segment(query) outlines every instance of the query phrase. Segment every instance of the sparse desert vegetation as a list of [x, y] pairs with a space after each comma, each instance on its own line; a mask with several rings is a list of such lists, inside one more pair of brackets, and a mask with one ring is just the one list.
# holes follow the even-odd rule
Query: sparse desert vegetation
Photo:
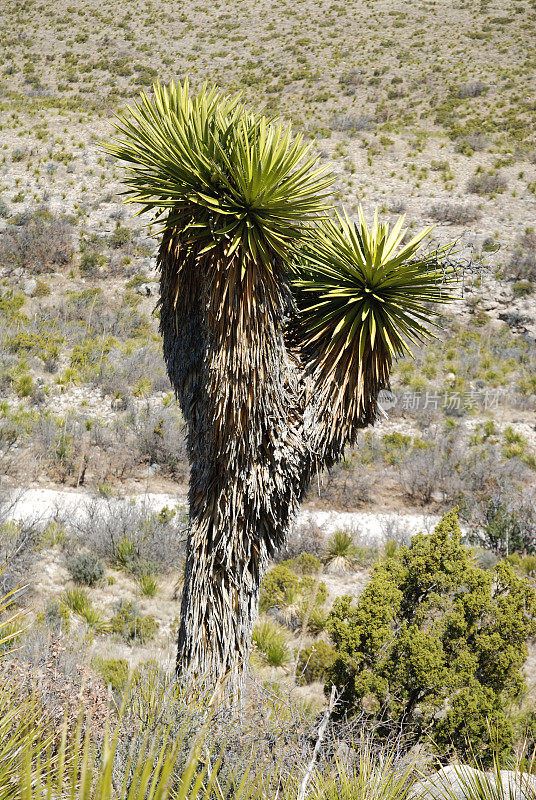
[[[530, 771], [535, 739], [536, 652], [533, 626], [536, 571], [536, 107], [535, 10], [530, 0], [419, 0], [411, 5], [374, 0], [358, 7], [332, 0], [260, 3], [78, 2], [18, 0], [0, 7], [0, 561], [0, 587], [15, 603], [2, 611], [0, 686], [1, 727], [0, 792], [1, 796], [165, 797], [292, 797], [400, 800], [450, 758], [497, 768], [516, 756], [518, 768]], [[451, 257], [463, 264], [454, 302], [443, 308], [437, 340], [397, 363], [383, 403], [386, 416], [362, 433], [343, 461], [320, 475], [304, 502], [305, 513], [264, 578], [251, 662], [248, 714], [240, 720], [218, 707], [209, 726], [199, 696], [184, 697], [173, 679], [187, 532], [187, 449], [183, 420], [166, 373], [158, 330], [157, 231], [122, 205], [121, 171], [100, 145], [110, 134], [113, 115], [126, 109], [143, 89], [188, 75], [195, 91], [208, 81], [302, 130], [316, 155], [335, 172], [336, 199], [355, 215], [360, 202], [369, 221], [376, 206], [385, 220], [405, 213], [410, 235], [432, 223], [437, 245], [455, 241]], [[413, 517], [429, 518], [427, 534], [455, 506], [462, 530], [437, 568], [442, 591], [423, 587], [417, 558], [433, 559]], [[85, 772], [56, 785], [62, 747], [84, 748], [100, 793]], [[304, 796], [297, 795], [314, 753], [333, 684], [339, 688]], [[491, 789], [473, 783], [467, 797], [495, 797]], [[111, 725], [114, 770], [103, 738], [106, 721]], [[24, 507], [24, 488], [49, 499]], [[142, 769], [161, 755], [154, 784]], [[143, 733], [150, 732], [152, 758], [143, 759]], [[36, 719], [25, 757], [18, 745]], [[60, 738], [64, 719], [80, 736]], [[369, 515], [379, 536], [367, 535]], [[472, 587], [462, 598], [454, 583]], [[36, 759], [38, 741], [49, 749]]]

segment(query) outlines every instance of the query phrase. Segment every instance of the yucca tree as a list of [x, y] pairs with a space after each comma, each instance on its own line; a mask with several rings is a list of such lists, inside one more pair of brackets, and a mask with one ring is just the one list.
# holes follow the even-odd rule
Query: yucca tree
[[436, 254], [416, 256], [426, 231], [402, 246], [402, 220], [391, 232], [376, 220], [369, 231], [362, 214], [357, 228], [346, 218], [327, 219], [331, 174], [317, 166], [301, 136], [213, 90], [204, 89], [192, 97], [187, 84], [155, 85], [152, 99], [145, 96], [116, 121], [116, 136], [106, 150], [127, 165], [126, 195], [161, 223], [161, 244], [157, 261], [161, 272], [160, 325], [167, 368], [188, 428], [190, 522], [177, 659], [177, 673], [239, 688], [248, 659], [252, 628], [257, 614], [260, 581], [270, 558], [285, 539], [288, 527], [314, 473], [340, 459], [345, 444], [354, 441], [357, 431], [376, 418], [378, 391], [387, 386], [392, 359], [406, 350], [405, 339], [423, 340], [431, 313], [427, 306], [446, 299]]

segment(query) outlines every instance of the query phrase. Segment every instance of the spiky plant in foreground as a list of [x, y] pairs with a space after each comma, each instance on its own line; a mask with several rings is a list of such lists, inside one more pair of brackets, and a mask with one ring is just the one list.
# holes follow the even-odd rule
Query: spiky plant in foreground
[[346, 531], [342, 530], [337, 530], [331, 536], [326, 549], [325, 563], [328, 571], [342, 574], [355, 565], [358, 560], [358, 550], [356, 546], [352, 535]]
[[188, 426], [190, 523], [176, 670], [185, 676], [205, 676], [211, 684], [231, 675], [228, 687], [239, 687], [248, 658], [252, 629], [257, 612], [260, 582], [269, 558], [283, 542], [290, 522], [315, 472], [340, 458], [345, 444], [354, 440], [357, 430], [375, 419], [377, 392], [387, 385], [392, 358], [403, 351], [403, 338], [424, 336], [425, 303], [442, 299], [437, 266], [432, 257], [414, 261], [422, 236], [398, 250], [402, 222], [388, 239], [385, 226], [354, 229], [348, 219], [319, 223], [326, 213], [331, 176], [318, 168], [300, 136], [210, 89], [191, 97], [186, 83], [154, 88], [153, 100], [145, 96], [116, 122], [117, 136], [107, 150], [127, 165], [127, 198], [154, 213], [163, 227], [158, 262], [161, 272], [160, 327], [168, 372]]

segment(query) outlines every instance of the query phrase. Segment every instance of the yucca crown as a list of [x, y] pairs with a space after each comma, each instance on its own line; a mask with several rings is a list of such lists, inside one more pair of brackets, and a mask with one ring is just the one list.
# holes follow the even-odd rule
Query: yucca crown
[[166, 226], [177, 228], [184, 242], [202, 241], [206, 251], [222, 244], [228, 258], [238, 249], [245, 259], [252, 259], [270, 268], [274, 257], [287, 258], [289, 248], [300, 238], [303, 223], [326, 211], [327, 199], [326, 189], [333, 181], [327, 169], [316, 167], [316, 161], [301, 135], [293, 136], [290, 128], [269, 120], [264, 115], [247, 111], [239, 99], [227, 97], [214, 89], [203, 88], [196, 96], [190, 96], [188, 81], [167, 86], [155, 85], [152, 100], [146, 94], [115, 122], [117, 137], [105, 147], [108, 152], [127, 164], [126, 193], [129, 201], [142, 204], [142, 211], [153, 211], [161, 219], [167, 211]]

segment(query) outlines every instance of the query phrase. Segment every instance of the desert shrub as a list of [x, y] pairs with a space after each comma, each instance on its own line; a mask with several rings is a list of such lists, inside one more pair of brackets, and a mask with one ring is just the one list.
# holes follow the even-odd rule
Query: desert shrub
[[86, 249], [81, 253], [80, 260], [80, 270], [82, 274], [87, 277], [94, 277], [98, 275], [99, 269], [105, 265], [107, 260], [106, 257], [95, 249]]
[[382, 560], [373, 570], [371, 580], [355, 604], [349, 596], [336, 600], [327, 626], [338, 653], [327, 677], [341, 690], [341, 713], [357, 712], [370, 720], [378, 737], [387, 736], [400, 724], [418, 741], [425, 731], [444, 759], [455, 752], [463, 758], [475, 752], [489, 765], [495, 753], [502, 755], [512, 747], [513, 728], [506, 711], [523, 687], [522, 667], [527, 655], [527, 639], [536, 632], [536, 596], [529, 583], [502, 560], [491, 573], [477, 566], [470, 550], [463, 545], [455, 511], [446, 514], [431, 535], [416, 534], [409, 547], [401, 547], [395, 557]]
[[88, 287], [80, 291], [74, 291], [68, 290], [66, 293], [66, 307], [61, 310], [61, 315], [67, 320], [82, 320], [86, 322], [93, 318], [94, 311], [97, 309], [105, 302], [102, 296], [102, 289], [99, 287]]
[[332, 645], [320, 640], [319, 640], [300, 650], [296, 670], [296, 683], [301, 686], [310, 684], [316, 681], [325, 681], [335, 659], [335, 650]]
[[478, 545], [498, 556], [504, 556], [514, 553], [526, 553], [531, 554], [536, 552], [536, 509], [533, 496], [520, 493], [514, 490], [507, 492], [503, 490], [496, 490], [468, 504], [462, 514], [468, 525], [468, 539], [470, 543]]
[[127, 227], [123, 226], [117, 221], [116, 227], [110, 237], [110, 243], [112, 247], [116, 248], [120, 248], [124, 246], [130, 242], [132, 238], [132, 231]]
[[523, 574], [533, 578], [536, 577], [536, 555], [527, 555], [519, 559], [519, 568]]
[[520, 235], [516, 240], [511, 258], [503, 270], [506, 276], [514, 279], [519, 282], [524, 281], [532, 281], [536, 280], [536, 234], [532, 229], [527, 229], [524, 234]]
[[83, 379], [87, 380], [100, 372], [114, 343], [113, 337], [108, 337], [93, 336], [84, 339], [73, 347], [71, 355], [71, 360], [70, 364], [73, 369], [77, 370]]
[[259, 608], [261, 613], [275, 607], [290, 605], [297, 601], [300, 578], [287, 567], [281, 564], [269, 570], [262, 581]]
[[335, 117], [332, 121], [330, 127], [334, 130], [345, 132], [371, 131], [374, 127], [373, 121], [368, 117], [363, 115], [359, 116], [344, 114]]
[[498, 173], [487, 172], [483, 171], [477, 172], [467, 181], [467, 188], [470, 193], [481, 195], [489, 195], [504, 191], [507, 186], [507, 182], [505, 178]]
[[49, 471], [60, 482], [65, 482], [69, 476], [78, 475], [81, 463], [81, 453], [78, 444], [83, 438], [87, 430], [85, 419], [72, 413], [67, 414], [64, 418], [45, 413], [40, 415], [34, 427], [33, 436], [36, 451], [47, 466]]
[[341, 75], [339, 79], [339, 83], [343, 86], [349, 87], [352, 86], [357, 86], [363, 82], [363, 73], [356, 69], [352, 69], [345, 72]]
[[457, 95], [460, 98], [472, 98], [477, 97], [485, 93], [488, 88], [485, 84], [478, 80], [474, 80], [462, 85], [458, 90]]
[[135, 65], [134, 68], [137, 74], [137, 79], [140, 84], [149, 86], [153, 84], [158, 73], [156, 69], [147, 65]]
[[434, 493], [439, 490], [445, 490], [445, 474], [448, 469], [448, 465], [440, 448], [432, 446], [428, 448], [410, 450], [397, 467], [401, 486], [406, 494], [411, 498], [425, 504], [430, 502]]
[[486, 150], [488, 144], [488, 140], [486, 136], [480, 133], [476, 133], [474, 134], [470, 134], [463, 136], [457, 138], [455, 144], [455, 152], [470, 156], [476, 151]]
[[534, 289], [533, 283], [528, 280], [520, 280], [515, 282], [512, 286], [512, 291], [515, 297], [525, 297], [533, 293]]
[[151, 615], [143, 616], [133, 602], [129, 601], [119, 601], [116, 607], [116, 610], [110, 621], [110, 628], [113, 632], [118, 634], [127, 642], [133, 644], [144, 644], [156, 635], [159, 625], [155, 618]]
[[140, 411], [133, 411], [129, 416], [129, 422], [135, 434], [139, 457], [151, 464], [156, 464], [168, 470], [172, 475], [179, 476], [184, 475], [184, 469], [187, 458], [185, 438], [182, 431], [183, 425], [180, 413], [177, 408], [155, 408], [148, 405]]
[[517, 388], [522, 396], [529, 396], [536, 395], [536, 374], [532, 375], [524, 375], [519, 378], [518, 384]]
[[318, 525], [309, 521], [305, 521], [296, 523], [292, 526], [284, 546], [279, 550], [275, 556], [275, 560], [280, 562], [295, 558], [304, 553], [311, 554], [318, 558], [324, 553], [324, 536], [322, 531]]
[[47, 626], [53, 630], [61, 630], [65, 632], [68, 632], [70, 625], [70, 615], [67, 607], [58, 600], [50, 600], [47, 604], [44, 610], [43, 619]]
[[491, 551], [477, 546], [472, 549], [473, 550], [476, 562], [482, 569], [489, 570], [493, 570], [499, 561], [499, 557]]
[[15, 377], [12, 383], [13, 388], [18, 396], [22, 398], [24, 397], [28, 397], [32, 394], [35, 385], [32, 376], [28, 372]]
[[286, 567], [295, 572], [302, 575], [310, 575], [318, 573], [321, 569], [322, 563], [317, 557], [309, 553], [301, 553], [301, 554], [292, 559], [281, 562], [281, 565]]
[[314, 599], [314, 604], [318, 605], [324, 603], [327, 598], [327, 590], [325, 584], [314, 579], [307, 575], [300, 577], [283, 564], [279, 564], [272, 568], [266, 575], [262, 581], [259, 608], [262, 613], [274, 608], [282, 608], [299, 604], [306, 604]]
[[531, 322], [531, 317], [515, 309], [511, 311], [504, 311], [499, 313], [499, 318], [505, 322], [510, 328], [524, 328], [527, 324]]
[[56, 322], [36, 316], [29, 320], [25, 320], [18, 324], [16, 332], [6, 341], [6, 348], [10, 353], [22, 355], [35, 355], [42, 359], [45, 363], [58, 358], [62, 346], [64, 342], [64, 336], [58, 329]]
[[406, 206], [406, 201], [400, 198], [394, 198], [389, 202], [388, 208], [391, 213], [400, 215], [405, 212]]
[[380, 442], [380, 446], [383, 459], [389, 464], [393, 465], [397, 464], [405, 458], [408, 452], [412, 448], [413, 438], [410, 436], [397, 431], [382, 436]]
[[[125, 392], [131, 389], [142, 381], [148, 382], [151, 391], [169, 391], [170, 385], [160, 353], [154, 342], [150, 342], [145, 345], [133, 348], [117, 347], [110, 349], [106, 362], [94, 380], [106, 394], [114, 395], [119, 391]], [[132, 335], [137, 316], [139, 327], [143, 321], [136, 313], [131, 313], [127, 328], [119, 330], [116, 326], [118, 336]], [[137, 412], [138, 423], [137, 430], [142, 431], [146, 411]], [[177, 420], [176, 428], [180, 435], [181, 427], [180, 420]], [[179, 444], [175, 435], [172, 442]]]
[[369, 474], [358, 466], [358, 462], [353, 458], [348, 458], [337, 464], [322, 476], [321, 495], [324, 501], [336, 504], [339, 508], [354, 509], [357, 505], [369, 501], [371, 494], [371, 478]]
[[6, 265], [21, 266], [37, 273], [45, 272], [54, 266], [61, 266], [69, 263], [73, 254], [72, 233], [73, 229], [71, 223], [65, 218], [58, 218], [45, 208], [39, 208], [34, 211], [28, 212], [10, 222], [0, 241], [0, 259]]
[[124, 659], [106, 658], [96, 657], [91, 663], [92, 668], [100, 675], [106, 686], [111, 686], [114, 691], [121, 692], [127, 687], [130, 670], [128, 661]]
[[0, 574], [0, 593], [4, 595], [19, 588], [20, 594], [24, 593], [36, 557], [35, 546], [39, 537], [37, 527], [29, 523], [10, 519], [10, 514], [14, 501], [8, 497], [0, 497], [0, 567], [4, 567]]
[[10, 321], [15, 321], [19, 322], [21, 318], [25, 319], [25, 317], [19, 313], [25, 304], [26, 299], [23, 293], [19, 291], [15, 291], [11, 289], [8, 289], [0, 294], [0, 316]]
[[186, 524], [185, 510], [164, 508], [161, 512], [154, 512], [143, 503], [135, 504], [117, 502], [111, 497], [99, 497], [87, 502], [83, 514], [70, 524], [70, 547], [84, 546], [89, 548], [103, 559], [134, 573], [150, 565], [156, 570], [165, 570], [176, 569], [180, 565], [184, 551], [184, 543]]
[[408, 527], [408, 524], [401, 520], [398, 515], [389, 515], [383, 517], [380, 522], [382, 538], [385, 551], [388, 547], [396, 551], [401, 545], [408, 545], [411, 540], [411, 533]]
[[439, 203], [432, 205], [430, 212], [431, 216], [439, 222], [462, 225], [468, 224], [479, 219], [482, 213], [475, 206], [470, 204], [454, 203]]
[[70, 559], [67, 563], [67, 567], [71, 576], [76, 583], [92, 586], [104, 576], [104, 566], [99, 557], [92, 553], [82, 553]]

